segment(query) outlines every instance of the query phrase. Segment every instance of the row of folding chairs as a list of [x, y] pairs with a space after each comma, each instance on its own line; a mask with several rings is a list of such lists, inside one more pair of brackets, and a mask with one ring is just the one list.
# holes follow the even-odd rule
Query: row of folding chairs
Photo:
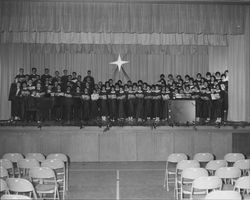
[[[194, 155], [193, 160], [195, 160], [199, 162], [200, 166], [205, 167], [211, 172], [209, 173], [214, 173], [215, 170], [221, 167], [230, 166], [236, 165], [238, 167], [243, 171], [243, 175], [245, 175], [249, 174], [249, 159], [245, 160], [245, 156], [243, 154], [239, 153], [231, 153], [227, 154], [224, 156], [224, 160], [214, 160], [214, 155], [210, 153], [198, 153]], [[172, 183], [176, 183], [172, 181], [174, 180], [175, 181], [177, 163], [178, 163], [183, 160], [188, 160], [188, 156], [186, 154], [182, 153], [173, 153], [168, 156], [166, 164], [166, 168], [164, 182], [164, 188], [167, 187], [167, 191], [169, 191], [169, 184]]]
[[[18, 153], [7, 153], [3, 155], [2, 159], [0, 159], [0, 166], [3, 166], [9, 170], [10, 175], [11, 175], [14, 177], [20, 177], [20, 171], [18, 170], [18, 166], [19, 160], [28, 159], [34, 159], [38, 161], [40, 163], [46, 159], [59, 159], [63, 161], [65, 165], [66, 173], [66, 191], [68, 190], [68, 186], [69, 170], [69, 160], [67, 155], [60, 153], [54, 153], [50, 154], [45, 157], [45, 155], [41, 153], [27, 153], [24, 157], [22, 154]], [[28, 165], [32, 165], [36, 166], [37, 165], [33, 162], [35, 161], [31, 161], [23, 164]], [[6, 159], [10, 161], [12, 162], [10, 163], [9, 163]]]
[[[182, 153], [178, 154], [175, 153], [168, 156], [166, 167], [166, 171], [164, 181], [164, 187], [167, 186], [167, 190], [169, 190], [169, 184], [174, 182], [175, 189], [175, 193], [178, 198], [178, 192], [180, 188], [178, 188], [178, 184], [180, 184], [180, 178], [183, 170], [187, 168], [197, 168], [202, 167], [206, 168], [206, 173], [213, 176], [218, 169], [221, 168], [217, 173], [220, 174], [220, 178], [224, 178], [225, 181], [227, 175], [234, 176], [233, 179], [240, 177], [241, 175], [245, 176], [249, 174], [250, 166], [250, 160], [245, 160], [244, 154], [236, 153], [232, 153], [225, 155], [224, 160], [213, 160], [214, 156], [209, 153], [199, 153], [194, 156], [193, 160], [187, 160], [188, 156]], [[228, 166], [235, 166], [230, 168], [230, 167], [226, 168]], [[233, 172], [236, 175], [232, 175]]]
[[[183, 170], [179, 179], [176, 180], [175, 193], [176, 197], [182, 199], [184, 195], [189, 195], [191, 200], [194, 194], [198, 195], [202, 195], [207, 194], [211, 191], [216, 190], [237, 191], [245, 197], [248, 196], [249, 198], [250, 186], [250, 176], [242, 176], [241, 178], [241, 173], [239, 168], [235, 167], [229, 167], [219, 168], [215, 173], [215, 175], [209, 176], [209, 172], [204, 168], [199, 168], [191, 167]], [[200, 196], [199, 199], [203, 199]]]
[[25, 179], [21, 178], [7, 178], [6, 181], [0, 178], [1, 182], [1, 192], [5, 193], [5, 196], [0, 199], [2, 199], [6, 198], [6, 194], [7, 196], [16, 195], [24, 195], [30, 198], [35, 199], [49, 198], [54, 199], [60, 199], [58, 188], [58, 183], [54, 172], [51, 168], [45, 167], [39, 167], [35, 168], [30, 169], [30, 180]]
[[[53, 179], [53, 174], [46, 169], [47, 168], [53, 171], [57, 183], [57, 187], [62, 196], [64, 200], [66, 188], [68, 184], [68, 160], [66, 163], [65, 161], [67, 157], [63, 154], [51, 154], [47, 156], [47, 159], [41, 159], [43, 155], [36, 153], [26, 155], [26, 158], [21, 157], [19, 153], [11, 154], [5, 154], [0, 161], [1, 178], [7, 179], [10, 177], [17, 177], [26, 179], [31, 181], [34, 183], [33, 179], [34, 177], [34, 170], [35, 170], [41, 174], [41, 178], [46, 179], [50, 178]], [[34, 185], [39, 195], [41, 191], [40, 185]], [[49, 193], [52, 191], [49, 189]], [[49, 175], [50, 177], [45, 177]], [[41, 187], [44, 188], [45, 186]], [[47, 187], [48, 190], [48, 186]]]

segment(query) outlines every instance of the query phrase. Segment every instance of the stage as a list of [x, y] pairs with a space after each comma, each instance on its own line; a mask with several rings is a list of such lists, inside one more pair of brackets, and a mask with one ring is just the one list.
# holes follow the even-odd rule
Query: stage
[[165, 161], [169, 154], [175, 152], [183, 152], [192, 157], [196, 152], [210, 152], [214, 154], [217, 159], [222, 159], [225, 154], [231, 152], [241, 152], [250, 157], [250, 149], [248, 143], [250, 140], [250, 126], [242, 127], [223, 126], [223, 127], [200, 126], [194, 127], [173, 127], [165, 126], [153, 128], [149, 127], [136, 126], [132, 127], [128, 126], [122, 127], [111, 127], [104, 132], [105, 127], [85, 127], [81, 129], [75, 126], [46, 126], [39, 128], [35, 126], [18, 126], [14, 127], [4, 126], [0, 128], [0, 156], [7, 152], [19, 152], [25, 154], [29, 152], [41, 152], [45, 154], [56, 152], [61, 152], [69, 155], [71, 162], [133, 161]]

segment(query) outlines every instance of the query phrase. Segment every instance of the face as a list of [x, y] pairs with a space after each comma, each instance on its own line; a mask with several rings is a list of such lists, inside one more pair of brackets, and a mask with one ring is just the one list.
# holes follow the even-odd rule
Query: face
[[55, 76], [59, 76], [59, 71], [55, 71]]
[[88, 76], [91, 76], [91, 72], [90, 69], [87, 73]]
[[36, 71], [35, 67], [33, 70], [32, 68], [32, 73], [35, 74], [36, 74], [37, 69]]
[[67, 70], [64, 70], [63, 73], [66, 77], [67, 74]]
[[49, 69], [45, 69], [45, 74], [49, 74]]
[[24, 69], [22, 68], [20, 68], [19, 71], [20, 74], [23, 74], [24, 73]]

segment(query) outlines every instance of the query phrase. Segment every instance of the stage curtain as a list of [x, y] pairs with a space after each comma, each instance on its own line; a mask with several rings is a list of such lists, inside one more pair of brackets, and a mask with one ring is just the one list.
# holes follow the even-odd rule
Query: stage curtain
[[175, 34], [153, 33], [150, 34], [146, 33], [89, 33], [78, 33], [70, 32], [72, 33], [56, 32], [4, 32], [0, 34], [0, 43], [21, 43], [58, 44], [115, 44], [129, 44], [152, 45], [198, 45], [221, 46], [227, 46], [227, 35], [209, 34]]
[[[208, 70], [208, 46], [178, 46], [164, 47], [154, 46], [143, 48], [137, 46], [139, 45], [129, 45], [125, 46], [119, 45], [95, 45], [97, 46], [89, 45], [43, 45], [11, 44], [2, 44], [0, 47], [0, 85], [1, 98], [0, 107], [0, 119], [8, 119], [10, 116], [10, 104], [8, 100], [9, 87], [15, 76], [18, 72], [18, 68], [24, 67], [26, 73], [30, 73], [30, 69], [33, 67], [38, 67], [38, 73], [42, 74], [45, 67], [49, 67], [52, 75], [55, 70], [59, 70], [61, 74], [64, 68], [68, 69], [71, 73], [75, 71], [85, 77], [87, 69], [91, 69], [94, 77], [96, 81], [105, 81], [113, 77], [115, 66], [110, 65], [109, 63], [116, 60], [120, 49], [122, 58], [130, 62], [123, 67], [133, 82], [141, 79], [150, 83], [156, 83], [161, 73], [167, 74], [172, 73], [175, 75], [179, 74], [183, 75], [187, 74], [194, 75], [198, 72], [205, 74]], [[116, 78], [116, 80], [120, 79], [126, 81], [121, 71]], [[159, 51], [159, 48], [168, 49], [167, 51]], [[81, 50], [77, 49], [78, 46]]]
[[22, 45], [12, 44], [14, 45], [8, 44], [10, 45], [0, 45], [0, 92], [1, 96], [0, 107], [0, 120], [5, 120], [10, 118], [10, 102], [8, 101], [8, 97], [10, 85], [14, 80], [15, 75], [18, 73], [18, 68], [22, 67], [24, 68], [26, 72], [31, 70], [30, 69], [30, 62], [29, 51], [28, 46]]
[[239, 35], [237, 36], [229, 36], [228, 38], [229, 42], [228, 53], [228, 58], [229, 80], [229, 110], [228, 119], [234, 121], [245, 121], [246, 119], [246, 92], [247, 88], [249, 91], [249, 87], [247, 84], [246, 80], [246, 76], [247, 68], [250, 66], [246, 66], [245, 57], [245, 40], [244, 35]]
[[216, 34], [240, 34], [244, 33], [245, 5], [229, 4], [195, 4], [167, 3], [169, 4], [136, 2], [132, 1], [119, 3], [110, 2], [68, 1], [64, 2], [56, 1], [33, 1], [29, 0], [25, 1], [12, 0], [12, 1], [4, 0], [0, 2], [0, 31], [4, 32], [61, 32], [110, 33], [193, 33]]
[[245, 52], [246, 58], [245, 56], [246, 62], [246, 71], [245, 75], [246, 79], [246, 119], [249, 123], [250, 121], [250, 88], [249, 90], [250, 82], [250, 6], [248, 6], [247, 9], [246, 23], [245, 28], [246, 26], [245, 35]]
[[225, 72], [223, 71], [228, 70], [228, 47], [226, 46], [210, 46], [209, 49], [209, 71], [213, 73], [217, 72], [217, 71], [221, 72]]

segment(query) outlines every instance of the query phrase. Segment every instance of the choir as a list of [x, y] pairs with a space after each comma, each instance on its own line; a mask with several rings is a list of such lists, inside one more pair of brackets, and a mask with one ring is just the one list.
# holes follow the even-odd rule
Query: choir
[[118, 120], [139, 121], [153, 120], [157, 121], [164, 120], [168, 121], [168, 101], [176, 99], [194, 99], [196, 102], [196, 120], [209, 122], [213, 120], [218, 123], [227, 119], [228, 103], [228, 73], [227, 69], [224, 73], [217, 72], [213, 74], [208, 71], [204, 77], [198, 72], [195, 78], [188, 75], [183, 76], [179, 75], [175, 77], [170, 73], [166, 79], [164, 74], [161, 74], [159, 79], [155, 84], [151, 85], [141, 80], [136, 82], [128, 81], [124, 84], [120, 80], [115, 83], [111, 78], [104, 83], [100, 81], [96, 84], [90, 70], [87, 71], [87, 75], [83, 78], [75, 72], [71, 74], [65, 69], [61, 77], [59, 71], [55, 71], [54, 76], [51, 76], [48, 68], [45, 68], [43, 76], [37, 75], [37, 68], [32, 68], [31, 74], [25, 74], [23, 68], [19, 68], [19, 73], [16, 77], [10, 88], [9, 99], [11, 102], [11, 112], [12, 120], [33, 121], [55, 120], [59, 121], [61, 120], [69, 122], [73, 120], [76, 121], [87, 121], [97, 119], [116, 121]]

